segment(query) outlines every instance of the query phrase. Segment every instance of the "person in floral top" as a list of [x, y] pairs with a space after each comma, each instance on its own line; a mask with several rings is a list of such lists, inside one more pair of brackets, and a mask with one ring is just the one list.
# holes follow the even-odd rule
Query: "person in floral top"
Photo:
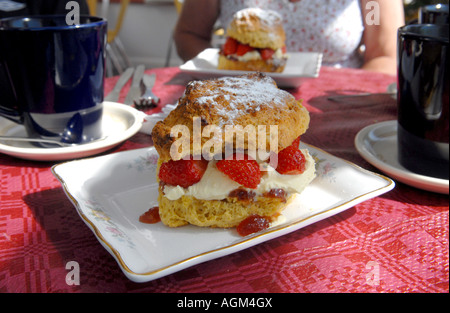
[[217, 21], [226, 28], [235, 12], [248, 7], [255, 7], [277, 11], [283, 18], [287, 38], [286, 45], [288, 52], [323, 52], [323, 65], [327, 66], [360, 68], [392, 74], [396, 74], [396, 43], [397, 29], [404, 24], [403, 4], [401, 0], [267, 0], [184, 0], [183, 8], [176, 26], [174, 38], [179, 56], [185, 61], [195, 57], [198, 53], [211, 46], [211, 36], [213, 27]]

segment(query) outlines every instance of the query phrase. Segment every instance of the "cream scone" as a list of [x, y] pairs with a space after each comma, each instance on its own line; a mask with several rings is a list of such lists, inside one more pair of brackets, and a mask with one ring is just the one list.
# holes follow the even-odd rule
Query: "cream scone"
[[315, 178], [315, 167], [314, 160], [306, 149], [299, 150], [300, 137], [309, 127], [309, 112], [293, 96], [277, 87], [272, 78], [260, 73], [253, 73], [236, 77], [226, 77], [189, 83], [177, 106], [166, 119], [157, 123], [153, 129], [152, 136], [155, 147], [159, 155], [157, 178], [159, 182], [159, 214], [162, 222], [167, 226], [176, 227], [188, 224], [210, 227], [236, 227], [252, 215], [271, 221], [285, 208], [294, 195], [300, 193]]
[[282, 18], [277, 12], [269, 10], [264, 10], [257, 8], [248, 8], [236, 12], [226, 30], [227, 39], [220, 52], [218, 63], [218, 69], [269, 72], [283, 72], [287, 59], [285, 43], [286, 37], [282, 22]]

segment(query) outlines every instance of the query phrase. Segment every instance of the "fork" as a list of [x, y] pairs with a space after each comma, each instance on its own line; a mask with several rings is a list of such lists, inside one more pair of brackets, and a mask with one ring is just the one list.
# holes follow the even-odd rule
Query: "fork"
[[143, 77], [143, 82], [145, 87], [145, 91], [143, 95], [134, 101], [134, 104], [136, 108], [152, 108], [156, 107], [160, 100], [157, 96], [153, 93], [152, 88], [154, 84], [156, 78], [156, 74], [149, 75], [145, 74]]

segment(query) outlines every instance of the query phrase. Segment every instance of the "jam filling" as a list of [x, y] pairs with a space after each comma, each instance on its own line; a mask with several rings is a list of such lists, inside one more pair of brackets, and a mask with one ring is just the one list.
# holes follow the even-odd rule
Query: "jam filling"
[[287, 193], [285, 190], [278, 188], [274, 189], [272, 189], [267, 192], [264, 193], [263, 196], [269, 198], [277, 198], [281, 200], [284, 204], [286, 201]]
[[248, 191], [242, 188], [238, 188], [233, 190], [229, 193], [228, 197], [235, 197], [240, 201], [253, 201], [256, 194], [252, 191]]
[[157, 206], [151, 208], [139, 217], [139, 221], [143, 223], [150, 224], [154, 224], [160, 222], [161, 220], [159, 213], [159, 207]]
[[[255, 196], [256, 196], [255, 192], [246, 190], [242, 188], [232, 190], [229, 194], [228, 197], [236, 197], [238, 200], [243, 201], [254, 201]], [[275, 189], [268, 190], [270, 191], [264, 193], [263, 196], [269, 198], [277, 198], [281, 200], [281, 201], [285, 203], [286, 201], [287, 194], [285, 190], [279, 188], [275, 188]]]
[[236, 228], [238, 234], [242, 236], [246, 236], [263, 230], [269, 228], [270, 224], [270, 222], [268, 218], [259, 216], [255, 214], [250, 216], [242, 221]]

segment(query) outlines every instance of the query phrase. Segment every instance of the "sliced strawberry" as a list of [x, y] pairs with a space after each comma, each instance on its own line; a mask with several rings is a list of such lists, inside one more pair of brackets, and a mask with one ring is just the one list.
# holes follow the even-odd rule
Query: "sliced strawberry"
[[242, 56], [247, 53], [254, 50], [254, 48], [246, 44], [239, 43], [237, 49], [236, 53], [238, 56]]
[[302, 152], [297, 148], [291, 146], [286, 148], [279, 152], [278, 157], [278, 165], [276, 169], [280, 174], [285, 174], [292, 175], [301, 174], [305, 171], [306, 161], [304, 156]]
[[188, 159], [190, 160], [179, 160], [175, 161], [171, 160], [162, 164], [159, 171], [159, 179], [167, 184], [176, 186], [178, 185], [184, 188], [186, 188], [200, 181], [208, 165], [208, 161], [203, 159], [199, 160]]
[[234, 154], [232, 158], [227, 159], [223, 160], [219, 160], [216, 165], [218, 169], [234, 181], [247, 188], [256, 189], [260, 182], [261, 178], [260, 166], [255, 160], [251, 159], [246, 155], [240, 154]]
[[273, 55], [275, 52], [274, 50], [269, 48], [264, 48], [266, 49], [260, 49], [260, 54], [263, 60], [267, 60], [271, 59]]
[[286, 46], [283, 46], [281, 49], [283, 54], [286, 54], [287, 50]]
[[235, 54], [238, 46], [238, 43], [234, 38], [228, 37], [225, 43], [222, 48], [224, 55], [228, 55]]
[[299, 148], [301, 137], [300, 135], [299, 137], [298, 137], [292, 142], [291, 146], [295, 146], [293, 147]]
[[306, 161], [305, 157], [299, 148], [300, 141], [300, 137], [296, 138], [292, 144], [284, 149], [278, 153], [278, 161], [276, 170], [281, 174], [286, 174], [291, 175], [302, 174], [305, 170], [306, 165]]

